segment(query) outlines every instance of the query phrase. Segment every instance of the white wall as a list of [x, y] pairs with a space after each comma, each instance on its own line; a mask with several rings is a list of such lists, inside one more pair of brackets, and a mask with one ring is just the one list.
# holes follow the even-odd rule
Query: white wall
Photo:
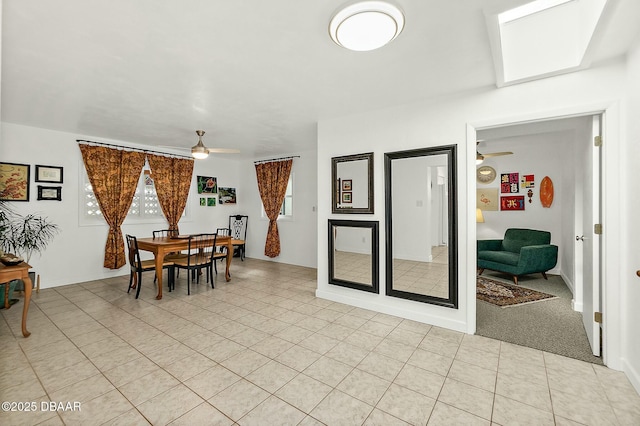
[[[12, 203], [18, 213], [40, 213], [60, 226], [61, 232], [47, 248], [41, 257], [36, 254], [30, 261], [41, 278], [41, 287], [44, 288], [128, 274], [130, 269], [126, 266], [116, 270], [110, 270], [103, 267], [104, 249], [108, 227], [102, 220], [91, 226], [81, 225], [79, 210], [79, 181], [83, 164], [76, 139], [85, 139], [134, 146], [130, 143], [102, 140], [85, 135], [78, 135], [7, 123], [3, 123], [0, 144], [0, 160], [31, 165], [30, 201]], [[180, 231], [185, 233], [214, 232], [216, 227], [227, 227], [228, 215], [243, 210], [244, 188], [240, 179], [238, 161], [228, 157], [212, 156], [208, 159], [195, 162], [192, 184], [187, 208], [189, 216], [179, 222]], [[218, 177], [218, 185], [238, 187], [238, 206], [200, 207], [195, 181], [197, 174]], [[37, 201], [37, 185], [34, 181], [35, 164], [63, 166], [64, 180], [62, 186], [62, 201]], [[167, 220], [161, 219], [154, 223], [138, 224], [126, 220], [122, 227], [122, 232], [140, 236], [150, 236], [153, 230], [166, 228]]]
[[[619, 62], [604, 67], [499, 89], [492, 89], [464, 96], [416, 103], [358, 115], [320, 121], [318, 128], [318, 205], [322, 207], [318, 214], [318, 236], [326, 235], [326, 219], [333, 216], [330, 209], [330, 173], [331, 157], [374, 150], [374, 166], [375, 214], [365, 219], [379, 220], [384, 228], [384, 183], [382, 159], [384, 152], [451, 144], [458, 144], [458, 218], [459, 306], [457, 310], [387, 297], [383, 294], [385, 285], [381, 285], [381, 295], [370, 294], [328, 285], [326, 260], [323, 255], [318, 255], [318, 289], [316, 294], [321, 297], [471, 333], [475, 332], [475, 187], [475, 133], [467, 135], [468, 125], [473, 129], [485, 127], [492, 124], [524, 121], [539, 117], [550, 117], [573, 113], [577, 110], [603, 109], [624, 96], [625, 63]], [[318, 253], [325, 253], [327, 244], [324, 238], [319, 238]], [[383, 261], [380, 270], [381, 277], [385, 276]], [[385, 256], [381, 248], [381, 260]]]
[[[638, 169], [640, 161], [640, 95], [640, 37], [629, 55], [629, 63], [627, 77], [627, 111], [626, 142], [623, 148], [621, 167], [624, 171], [621, 181], [623, 188], [622, 193], [626, 195], [620, 199], [620, 207], [623, 212], [624, 227], [626, 235], [622, 242], [621, 252], [625, 255], [619, 260], [622, 282], [620, 298], [622, 302], [620, 312], [622, 320], [622, 327], [620, 331], [620, 341], [622, 342], [623, 368], [639, 393], [640, 391], [640, 329], [638, 325], [640, 321], [640, 277], [636, 275], [636, 271], [640, 271], [640, 197], [633, 195], [637, 191]], [[607, 311], [603, 320], [607, 321]]]
[[[281, 255], [273, 259], [264, 255], [264, 249], [268, 224], [268, 218], [262, 216], [262, 204], [258, 189], [254, 163], [250, 162], [241, 164], [239, 171], [245, 191], [244, 198], [246, 202], [243, 206], [243, 213], [249, 215], [249, 222], [247, 238], [247, 257], [309, 267], [316, 267], [317, 252], [317, 237], [316, 233], [317, 213], [316, 159], [317, 155], [315, 151], [306, 151], [287, 155], [300, 155], [299, 159], [294, 157], [292, 170], [293, 178], [293, 219], [284, 218], [278, 219], [278, 227], [281, 243]], [[326, 229], [322, 239], [324, 240], [326, 234]], [[328, 194], [330, 197], [331, 187]], [[255, 158], [259, 160], [266, 158]]]

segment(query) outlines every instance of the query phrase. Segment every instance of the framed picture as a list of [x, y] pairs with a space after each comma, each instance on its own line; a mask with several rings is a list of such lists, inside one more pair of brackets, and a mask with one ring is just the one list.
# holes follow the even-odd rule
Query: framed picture
[[222, 204], [236, 204], [236, 188], [225, 187], [221, 187], [220, 189], [219, 196], [219, 203]]
[[342, 182], [342, 191], [351, 191], [352, 189], [352, 179], [343, 179]]
[[35, 165], [35, 182], [58, 183], [63, 183], [63, 167], [40, 165]]
[[342, 195], [342, 203], [352, 203], [352, 192], [343, 192]]
[[501, 205], [501, 211], [516, 211], [525, 210], [525, 203], [524, 196], [502, 196], [500, 201]]
[[519, 193], [519, 173], [513, 172], [515, 173], [505, 173], [501, 174], [501, 193]]
[[216, 177], [201, 176], [197, 176], [197, 186], [199, 194], [204, 193], [211, 193], [215, 194], [218, 193], [217, 181]]
[[6, 163], [0, 161], [0, 199], [4, 201], [29, 201], [30, 177], [30, 165], [26, 164]]
[[477, 189], [477, 196], [476, 198], [477, 202], [476, 207], [484, 211], [498, 211], [499, 200], [498, 195], [498, 188], [484, 188], [482, 189]]
[[199, 200], [200, 207], [201, 206], [205, 206], [207, 205], [207, 201], [206, 201], [207, 199], [203, 197], [202, 196]]
[[211, 198], [207, 198], [207, 206], [216, 206], [216, 198], [214, 197], [209, 197]]
[[61, 201], [61, 193], [62, 187], [51, 187], [38, 185], [38, 193], [37, 200], [52, 200]]

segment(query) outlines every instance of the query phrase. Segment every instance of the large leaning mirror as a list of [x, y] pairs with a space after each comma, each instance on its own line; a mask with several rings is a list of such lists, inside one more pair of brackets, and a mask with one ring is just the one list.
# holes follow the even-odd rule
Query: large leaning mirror
[[386, 295], [429, 303], [452, 308], [458, 308], [457, 254], [456, 243], [457, 239], [456, 166], [456, 145], [389, 153], [385, 154], [386, 260]]
[[373, 153], [360, 154], [337, 157], [332, 158], [332, 178], [333, 182], [332, 187], [332, 213], [374, 213], [373, 206]]
[[378, 226], [378, 221], [357, 221], [329, 219], [328, 231], [329, 253], [329, 283], [370, 292], [378, 293], [379, 289]]

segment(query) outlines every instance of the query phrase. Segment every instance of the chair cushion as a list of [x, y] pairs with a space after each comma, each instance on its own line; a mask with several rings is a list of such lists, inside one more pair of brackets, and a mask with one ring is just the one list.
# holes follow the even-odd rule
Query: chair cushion
[[502, 245], [503, 250], [514, 253], [520, 253], [521, 248], [524, 246], [550, 244], [551, 237], [550, 232], [527, 229], [510, 228], [506, 230]]
[[195, 254], [188, 257], [180, 258], [174, 260], [173, 262], [176, 266], [180, 266], [182, 267], [204, 265], [208, 264], [212, 261], [210, 256], [204, 256], [199, 254]]
[[520, 258], [519, 254], [514, 253], [507, 251], [481, 251], [477, 253], [478, 260], [483, 260], [495, 262], [514, 266], [518, 265], [519, 259]]

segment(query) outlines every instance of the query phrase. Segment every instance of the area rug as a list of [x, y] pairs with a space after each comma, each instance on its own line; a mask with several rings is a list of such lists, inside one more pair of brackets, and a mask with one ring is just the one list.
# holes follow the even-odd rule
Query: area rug
[[486, 302], [499, 306], [503, 308], [517, 306], [547, 300], [555, 299], [557, 296], [552, 295], [540, 292], [523, 287], [509, 284], [482, 277], [477, 277], [477, 298]]

